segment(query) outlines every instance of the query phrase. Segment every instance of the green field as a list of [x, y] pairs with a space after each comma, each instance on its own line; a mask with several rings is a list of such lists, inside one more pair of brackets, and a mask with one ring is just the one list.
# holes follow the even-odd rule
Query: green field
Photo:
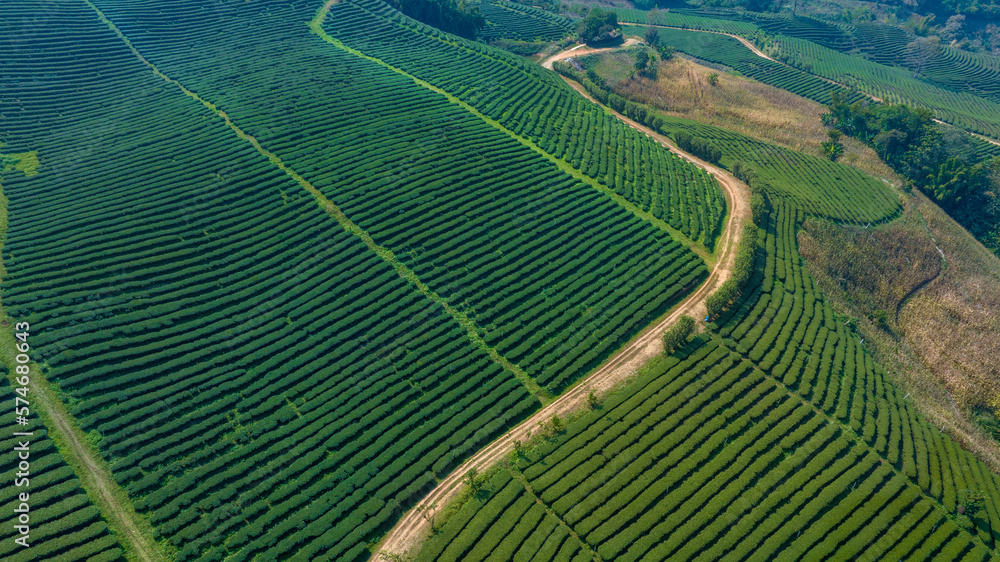
[[[9, 408], [0, 412], [0, 425], [32, 431], [32, 550], [15, 549], [10, 521], [19, 488], [3, 486], [0, 560], [119, 560], [143, 558], [131, 545], [148, 544], [165, 560], [368, 560], [389, 528], [466, 460], [569, 389], [586, 392], [581, 380], [700, 286], [721, 256], [714, 252], [729, 209], [717, 180], [576, 92], [557, 73], [484, 43], [461, 39], [404, 16], [379, 0], [259, 0], [240, 2], [192, 0], [9, 0], [0, 4], [0, 229], [0, 316], [30, 323], [34, 383], [65, 410], [69, 430], [36, 417], [20, 426]], [[872, 357], [848, 320], [836, 315], [805, 269], [796, 244], [797, 228], [808, 215], [861, 225], [892, 220], [901, 210], [895, 193], [883, 183], [846, 166], [665, 114], [657, 125], [666, 136], [692, 135], [720, 149], [722, 167], [750, 166], [768, 203], [740, 254], [756, 265], [749, 281], [693, 341], [654, 363], [552, 436], [539, 438], [497, 470], [415, 555], [421, 560], [842, 559], [992, 559], [1000, 533], [1000, 479], [928, 420]], [[959, 125], [988, 130], [992, 101], [892, 75], [907, 71], [843, 54], [847, 41], [823, 26], [758, 18], [752, 23], [661, 11], [657, 23], [744, 34], [782, 26], [781, 48], [795, 50], [818, 74], [859, 73], [857, 88], [923, 97]], [[824, 103], [834, 89], [851, 101], [864, 96], [806, 72], [761, 59], [728, 36], [662, 28], [659, 35], [679, 50]], [[573, 20], [508, 0], [482, 0], [486, 39], [557, 41], [572, 32]], [[4, 435], [0, 472], [16, 471], [15, 439]], [[14, 403], [16, 390], [0, 378], [0, 403]], [[985, 497], [981, 510], [961, 513], [978, 492]], [[977, 153], [997, 154], [998, 147], [979, 141]], [[140, 540], [118, 527], [131, 518]], [[623, 19], [647, 16], [623, 9]]]
[[[26, 0], [0, 5], [1, 29], [19, 41], [0, 45], [8, 88], [0, 99], [0, 124], [7, 154], [37, 150], [41, 166], [34, 177], [4, 169], [2, 180], [10, 205], [2, 299], [8, 314], [46, 328], [34, 337], [35, 356], [142, 516], [148, 518], [172, 559], [286, 557], [359, 560], [402, 511], [466, 457], [595, 366], [706, 278], [706, 265], [649, 212], [654, 207], [691, 237], [713, 240], [725, 214], [721, 190], [706, 175], [575, 98], [561, 81], [495, 49], [473, 53], [456, 38], [411, 32], [429, 46], [409, 45], [406, 55], [437, 65], [445, 54], [508, 69], [491, 77], [499, 87], [558, 93], [559, 106], [519, 100], [524, 119], [485, 105], [486, 96], [469, 105], [357, 53], [322, 40], [306, 26], [318, 7], [313, 2], [217, 5], [99, 1], [121, 38], [85, 3], [69, 0], [43, 4]], [[659, 196], [644, 211], [581, 170], [592, 165], [581, 131], [608, 135], [603, 164], [641, 204], [640, 190]], [[557, 110], [572, 124], [585, 117], [593, 128], [564, 127], [567, 135], [527, 134], [539, 112]], [[435, 73], [435, 87], [472, 97]], [[373, 31], [386, 21], [369, 14], [361, 25]]]
[[[754, 54], [736, 39], [721, 34], [659, 28], [658, 30], [662, 44], [672, 46], [682, 52], [709, 62], [726, 66], [746, 76], [767, 84], [784, 89], [803, 97], [824, 104], [829, 104], [831, 100], [831, 92], [836, 92], [846, 101], [854, 102], [866, 98], [859, 92], [845, 89], [820, 78], [773, 61], [762, 58]], [[626, 26], [626, 34], [641, 35], [645, 32], [645, 28], [634, 26]]]
[[737, 160], [751, 166], [759, 179], [767, 184], [766, 190], [774, 196], [792, 200], [807, 213], [836, 220], [863, 223], [881, 221], [891, 218], [900, 210], [898, 199], [884, 183], [845, 165], [764, 142], [720, 128], [685, 119], [663, 116], [664, 124], [661, 129], [668, 136], [675, 137], [681, 131], [709, 141], [723, 152], [722, 164], [730, 169]]
[[[881, 23], [865, 23], [847, 24], [788, 14], [758, 13], [747, 13], [744, 18], [768, 33], [806, 40], [826, 48], [865, 58], [883, 65], [902, 67], [919, 74], [921, 78], [944, 88], [974, 95], [995, 102], [1000, 102], [1000, 58], [984, 53], [974, 53], [950, 46], [945, 41], [939, 46], [923, 52], [913, 44], [919, 37], [913, 31], [900, 26]], [[738, 33], [751, 35], [756, 31], [743, 22]], [[716, 12], [714, 16], [727, 19], [737, 17], [734, 13]]]
[[[125, 560], [121, 546], [117, 538], [111, 533], [99, 510], [91, 503], [72, 468], [68, 466], [57, 450], [44, 425], [34, 416], [27, 425], [15, 425], [15, 412], [12, 408], [0, 415], [0, 425], [31, 435], [27, 437], [5, 436], [0, 442], [4, 452], [0, 457], [0, 471], [11, 478], [0, 494], [0, 506], [5, 518], [10, 517], [0, 528], [0, 558], [14, 562], [43, 559], [88, 560], [108, 562]], [[21, 535], [15, 527], [16, 509], [23, 504], [28, 505], [29, 529], [27, 550], [13, 541]], [[30, 393], [18, 394], [7, 380], [7, 367], [3, 367], [4, 375], [0, 380], [0, 400], [5, 404], [13, 404], [16, 396], [27, 394], [29, 399], [33, 399]], [[19, 470], [19, 446], [28, 443], [30, 469], [26, 477], [13, 477]], [[29, 494], [25, 503], [19, 497], [23, 492]]]
[[334, 4], [325, 25], [326, 32], [346, 45], [426, 81], [457, 97], [499, 124], [608, 189], [692, 239], [701, 241], [710, 248], [718, 234], [725, 209], [724, 198], [714, 181], [706, 173], [670, 154], [666, 149], [607, 114], [572, 91], [553, 74], [528, 63], [479, 44], [435, 37], [435, 30], [399, 15], [377, 0], [358, 0]]

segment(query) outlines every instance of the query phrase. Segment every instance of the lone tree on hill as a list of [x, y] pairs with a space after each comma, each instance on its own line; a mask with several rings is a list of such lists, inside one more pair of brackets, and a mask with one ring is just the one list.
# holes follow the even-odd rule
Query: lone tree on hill
[[651, 27], [646, 29], [647, 30], [644, 36], [645, 41], [649, 46], [653, 47], [657, 47], [660, 41], [660, 37], [657, 29]]

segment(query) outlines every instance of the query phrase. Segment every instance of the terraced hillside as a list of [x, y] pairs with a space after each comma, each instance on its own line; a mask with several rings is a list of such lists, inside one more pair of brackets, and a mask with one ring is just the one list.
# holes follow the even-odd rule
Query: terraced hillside
[[[643, 135], [620, 123], [574, 93], [551, 74], [509, 56], [473, 43], [465, 43], [457, 54], [449, 44], [434, 37], [434, 30], [389, 10], [387, 6], [376, 0], [357, 0], [333, 4], [323, 28], [339, 42], [401, 69], [452, 94], [513, 132], [531, 141], [547, 153], [553, 155], [636, 206], [694, 240], [700, 240], [710, 247], [718, 234], [724, 212], [724, 201], [718, 188], [706, 173], [683, 162]], [[546, 76], [541, 80], [531, 80], [537, 73]], [[415, 51], [411, 45], [419, 45], [423, 48]], [[417, 53], [434, 54], [428, 58]], [[460, 62], [451, 61], [458, 54]]]
[[[11, 406], [0, 417], [0, 425], [7, 429], [0, 444], [5, 452], [0, 457], [0, 471], [9, 478], [0, 495], [0, 505], [6, 518], [0, 528], [0, 555], [4, 560], [23, 561], [42, 559], [86, 559], [98, 561], [124, 561], [123, 547], [98, 508], [91, 500], [74, 471], [50, 435], [47, 425], [39, 416], [42, 401], [36, 392], [36, 382], [28, 365], [33, 342], [30, 324], [14, 322], [0, 311], [7, 334], [0, 335], [0, 402]], [[0, 248], [4, 242], [8, 218], [7, 199], [2, 194], [3, 178], [18, 175], [33, 177], [38, 173], [39, 164], [36, 150], [18, 153], [0, 152]]]
[[758, 179], [766, 184], [768, 192], [773, 196], [791, 200], [808, 213], [841, 221], [860, 223], [882, 221], [895, 215], [900, 209], [897, 196], [879, 181], [845, 165], [771, 144], [720, 128], [685, 119], [664, 116], [663, 132], [674, 138], [683, 133], [709, 141], [723, 152], [722, 164], [732, 167], [736, 161], [749, 165]]
[[[660, 315], [684, 287], [693, 287], [705, 271], [690, 252], [607, 200], [608, 189], [582, 173], [566, 175], [566, 162], [538, 146], [520, 130], [515, 131], [434, 89], [443, 79], [435, 74], [426, 88], [358, 52], [315, 41], [316, 36], [300, 31], [302, 12], [233, 7], [234, 12], [199, 25], [195, 19], [181, 34], [154, 16], [156, 5], [125, 6], [109, 3], [108, 17], [143, 22], [122, 27], [124, 34], [142, 38], [135, 43], [163, 71], [213, 99], [265, 147], [280, 156], [423, 280], [433, 292], [470, 316], [487, 343], [554, 392], [640, 329], [644, 320]], [[697, 236], [706, 222], [714, 232], [721, 223], [724, 199], [711, 178], [659, 148], [666, 169], [648, 176], [651, 189], [666, 183], [674, 189], [660, 193], [687, 223], [687, 233]], [[255, 35], [240, 43], [225, 26], [256, 17], [274, 28], [274, 38], [285, 46], [282, 73], [257, 64], [264, 51], [274, 56], [272, 47]], [[404, 50], [430, 72], [443, 72], [444, 63], [415, 45]], [[231, 88], [232, 66], [218, 64], [217, 48], [231, 49], [231, 65], [245, 69], [244, 88]], [[531, 79], [536, 72], [511, 68], [513, 57], [492, 50], [527, 88], [552, 79]], [[625, 159], [616, 173], [631, 180], [644, 171], [636, 159]], [[635, 133], [607, 145], [621, 155], [652, 143], [625, 143]], [[562, 137], [563, 149], [582, 155], [585, 138]], [[563, 253], [559, 239], [593, 240]], [[583, 284], [596, 277], [621, 280], [600, 289]], [[379, 19], [352, 24], [367, 28], [372, 46]], [[269, 80], [274, 96], [261, 96], [257, 79]], [[343, 76], [365, 76], [348, 87], [341, 86]], [[303, 75], [318, 81], [312, 90], [302, 85]], [[190, 56], [190, 46], [201, 46], [202, 59]], [[427, 37], [431, 47], [447, 47], [447, 43]], [[184, 5], [173, 2], [171, 8], [184, 15]], [[639, 218], [654, 219], [653, 215], [636, 210]], [[469, 55], [452, 47], [451, 56]], [[697, 210], [699, 214], [681, 215], [683, 209]], [[517, 270], [532, 271], [531, 276], [517, 276]], [[636, 301], [622, 300], [625, 294], [635, 295]], [[531, 104], [516, 109], [533, 113]], [[505, 98], [489, 97], [496, 104]]]
[[565, 37], [575, 29], [575, 23], [568, 18], [524, 4], [505, 0], [484, 0], [476, 4], [486, 21], [486, 26], [477, 35], [487, 40], [502, 38], [524, 41], [554, 41]]
[[[773, 560], [778, 559], [993, 559], [1000, 519], [1000, 482], [988, 468], [927, 422], [888, 380], [841, 318], [836, 317], [804, 269], [795, 247], [795, 228], [803, 213], [788, 203], [777, 202], [759, 229], [756, 285], [706, 334], [549, 440], [513, 460], [422, 549], [417, 559], [617, 559]], [[977, 490], [985, 495], [984, 507], [970, 518], [957, 509]]]
[[[797, 37], [782, 35], [773, 35], [775, 55], [787, 58], [795, 65], [781, 70], [765, 61], [753, 61], [753, 56], [726, 39], [705, 31], [755, 38], [762, 29], [750, 21], [732, 21], [695, 15], [660, 12], [653, 15], [639, 10], [617, 10], [621, 21], [639, 24], [651, 24], [685, 29], [660, 29], [661, 41], [687, 54], [709, 62], [726, 65], [748, 76], [825, 104], [829, 102], [828, 92], [820, 92], [821, 98], [815, 98], [810, 81], [826, 79], [890, 102], [924, 106], [932, 110], [939, 119], [976, 133], [1000, 140], [1000, 103], [991, 95], [992, 85], [989, 78], [995, 71], [996, 62], [989, 59], [972, 61], [951, 49], [933, 54], [926, 61], [921, 58], [919, 70], [929, 72], [940, 80], [936, 83], [916, 78], [910, 67], [892, 66], [845, 53], [801, 37], [816, 38], [809, 34], [796, 33]], [[973, 86], [977, 83], [960, 78], [966, 74], [979, 77], [991, 86]], [[955, 83], [962, 80], [971, 86], [954, 89]], [[630, 33], [642, 35], [643, 29], [633, 29]]]
[[[923, 79], [950, 90], [966, 93], [1000, 103], [1000, 59], [985, 53], [973, 53], [948, 45], [946, 41], [932, 47], [933, 42], [921, 44], [916, 33], [902, 26], [882, 23], [837, 23], [788, 13], [758, 13], [746, 12], [741, 15], [724, 11], [704, 12], [705, 16], [724, 19], [738, 19], [734, 26], [748, 20], [754, 25], [768, 33], [806, 40], [826, 48], [854, 55], [859, 55], [883, 65], [902, 67], [919, 74]], [[701, 19], [682, 16], [697, 24]], [[751, 30], [749, 26], [740, 30]]]
[[[594, 366], [707, 276], [702, 260], [671, 237], [712, 240], [724, 216], [724, 199], [712, 179], [573, 97], [561, 82], [491, 48], [473, 53], [467, 44], [425, 28], [413, 37], [452, 51], [407, 47], [428, 74], [449, 54], [509, 70], [490, 77], [497, 86], [535, 93], [502, 111], [458, 100], [441, 75], [418, 80], [359, 51], [320, 38], [306, 24], [319, 6], [312, 2], [239, 4], [62, 0], [44, 3], [25, 0], [0, 5], [3, 35], [17, 39], [0, 45], [6, 88], [0, 96], [0, 126], [11, 151], [37, 150], [42, 166], [37, 176], [3, 175], [3, 188], [10, 201], [2, 300], [10, 315], [47, 328], [35, 338], [36, 358], [68, 403], [140, 513], [149, 518], [172, 559], [283, 557], [359, 559], [407, 505], [461, 460]], [[538, 115], [559, 111], [565, 135], [553, 135]], [[606, 146], [603, 161], [584, 160], [586, 142]], [[553, 93], [560, 104], [543, 105], [541, 94]], [[369, 15], [372, 30], [385, 19]]]
[[[680, 51], [710, 62], [723, 65], [761, 82], [781, 88], [811, 100], [826, 104], [830, 102], [832, 92], [836, 92], [846, 101], [852, 103], [865, 98], [864, 94], [838, 86], [820, 78], [800, 71], [778, 62], [755, 55], [735, 38], [716, 33], [707, 33], [658, 28], [660, 39], [663, 44], [672, 46]], [[633, 26], [626, 26], [626, 32], [638, 36], [644, 32], [644, 28]]]

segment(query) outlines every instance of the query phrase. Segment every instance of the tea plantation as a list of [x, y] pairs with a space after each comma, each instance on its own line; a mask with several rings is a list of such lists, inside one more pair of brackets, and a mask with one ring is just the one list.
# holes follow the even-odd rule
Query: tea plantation
[[[570, 425], [564, 432], [515, 457], [463, 506], [421, 550], [417, 560], [677, 559], [722, 560], [829, 559], [896, 560], [900, 559], [993, 560], [1000, 521], [1000, 481], [986, 466], [925, 420], [888, 380], [841, 318], [837, 317], [809, 277], [796, 250], [795, 231], [803, 212], [786, 202], [776, 202], [758, 230], [757, 274], [753, 288], [708, 332], [671, 357], [662, 359], [636, 381]], [[957, 508], [973, 490], [985, 493], [984, 509], [971, 518], [957, 519]]]
[[478, 35], [486, 40], [498, 38], [526, 41], [554, 41], [562, 38], [574, 31], [575, 25], [573, 21], [565, 17], [521, 3], [504, 0], [485, 0], [477, 3], [481, 14], [486, 20], [486, 26]]
[[[110, 495], [134, 508], [162, 560], [366, 560], [400, 517], [466, 459], [567, 390], [704, 282], [729, 209], [714, 178], [579, 95], [555, 73], [505, 51], [445, 33], [403, 15], [379, 0], [210, 0], [7, 0], [0, 4], [0, 134], [5, 153], [37, 152], [37, 175], [0, 167], [4, 220], [0, 313], [32, 324], [32, 358], [87, 443], [67, 446], [32, 418], [33, 549], [16, 550], [11, 527], [0, 525], [0, 559], [113, 561], [142, 557], [119, 530], [64, 447], [87, 449], [109, 474]], [[749, 284], [699, 336], [549, 439], [515, 457], [445, 524], [417, 556], [439, 560], [750, 559], [990, 559], [1000, 530], [1000, 483], [987, 467], [926, 421], [890, 381], [810, 279], [796, 250], [795, 230], [807, 214], [856, 224], [889, 220], [900, 208], [888, 187], [849, 168], [691, 121], [665, 117], [660, 128], [669, 136], [692, 134], [720, 148], [722, 167], [739, 161], [755, 171], [769, 203], [749, 243], [756, 265]], [[666, 43], [825, 103], [833, 89], [850, 101], [864, 97], [813, 75], [755, 57], [729, 37], [661, 28]], [[486, 38], [553, 42], [574, 31], [572, 20], [521, 3], [482, 0]], [[662, 21], [743, 34], [759, 29], [750, 23], [664, 12]], [[989, 105], [955, 108], [949, 119], [989, 132]], [[830, 74], [828, 53], [783, 38]], [[15, 470], [14, 440], [1, 438], [0, 469]], [[973, 491], [985, 496], [981, 510], [959, 517]], [[0, 506], [12, 513], [17, 488], [2, 487]], [[10, 403], [13, 390], [0, 379], [0, 402]], [[15, 425], [5, 408], [0, 426]]]
[[[0, 528], [0, 558], [14, 562], [33, 560], [42, 558], [72, 560], [85, 559], [104, 562], [125, 561], [122, 549], [117, 538], [110, 533], [107, 524], [80, 485], [79, 479], [59, 454], [45, 427], [37, 417], [32, 417], [26, 425], [15, 425], [15, 411], [11, 409], [0, 415], [0, 423], [5, 428], [13, 428], [29, 436], [5, 436], [0, 445], [4, 452], [0, 457], [0, 472], [11, 478], [0, 494], [0, 506], [5, 518], [24, 513], [24, 505], [28, 506], [28, 532], [26, 537], [14, 526], [20, 523], [9, 518]], [[3, 368], [4, 376], [0, 378], [0, 399], [6, 404], [13, 404], [17, 395], [7, 380], [7, 369]], [[16, 477], [21, 452], [27, 445], [30, 467], [26, 476]], [[14, 541], [18, 538], [27, 538], [27, 549]], [[27, 501], [21, 501], [23, 492], [28, 494]]]
[[841, 221], [864, 223], [880, 221], [893, 217], [900, 209], [897, 196], [883, 183], [848, 166], [757, 140], [735, 132], [690, 120], [664, 115], [661, 130], [673, 138], [685, 133], [710, 142], [722, 151], [721, 163], [731, 169], [736, 162], [748, 165], [758, 180], [772, 196], [792, 200], [808, 213]]
[[[38, 175], [4, 174], [3, 189], [10, 201], [2, 301], [9, 315], [46, 328], [33, 337], [36, 358], [141, 515], [150, 521], [168, 559], [256, 558], [359, 559], [409, 505], [462, 460], [597, 364], [701, 282], [708, 272], [702, 260], [673, 238], [679, 231], [712, 242], [726, 211], [720, 189], [708, 176], [575, 99], [558, 79], [487, 47], [472, 60], [509, 69], [499, 83], [537, 93], [514, 108], [524, 111], [523, 127], [540, 127], [537, 111], [569, 110], [558, 157], [434, 87], [318, 37], [307, 25], [317, 7], [313, 2], [238, 3], [23, 1], [0, 4], [3, 70], [0, 122], [10, 152], [37, 150], [42, 164]], [[581, 170], [585, 163], [628, 186], [632, 204]], [[604, 161], [578, 160], [596, 133], [607, 148]], [[410, 54], [437, 64], [448, 52], [411, 44]], [[561, 92], [560, 107], [531, 102], [544, 92]], [[474, 56], [461, 43], [450, 47], [453, 57]], [[678, 230], [650, 214], [655, 206]], [[370, 15], [372, 30], [384, 20]]]

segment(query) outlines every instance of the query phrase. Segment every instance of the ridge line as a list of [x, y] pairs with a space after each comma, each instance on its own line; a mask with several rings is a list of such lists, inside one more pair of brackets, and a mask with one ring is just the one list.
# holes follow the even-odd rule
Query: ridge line
[[527, 479], [519, 469], [513, 467], [508, 469], [512, 476], [520, 481], [529, 495], [533, 498], [538, 505], [542, 506], [547, 515], [554, 517], [558, 523], [569, 531], [570, 536], [574, 537], [579, 542], [581, 546], [591, 554], [596, 562], [603, 562], [603, 558], [599, 554], [596, 549], [577, 533], [574, 527], [567, 523], [556, 511], [537, 495]]

